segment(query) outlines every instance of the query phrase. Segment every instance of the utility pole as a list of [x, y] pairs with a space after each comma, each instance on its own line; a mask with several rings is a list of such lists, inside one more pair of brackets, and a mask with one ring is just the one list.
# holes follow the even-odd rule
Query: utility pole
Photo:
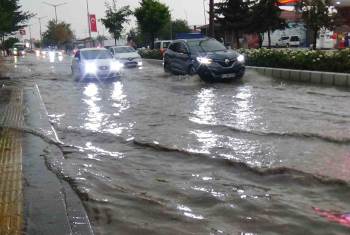
[[55, 15], [56, 25], [58, 21], [57, 16], [57, 7], [68, 4], [66, 2], [58, 4], [53, 4], [45, 2], [43, 2], [44, 4], [54, 7], [55, 13]]
[[35, 17], [38, 19], [39, 23], [40, 35], [40, 39], [42, 43], [42, 33], [41, 20], [47, 17], [45, 16], [43, 17]]
[[214, 0], [209, 0], [209, 36], [211, 37], [215, 37], [215, 33], [214, 18]]
[[89, 5], [88, 0], [86, 0], [87, 12], [88, 27], [89, 33], [89, 37], [91, 40], [91, 31], [90, 24], [91, 24], [90, 20]]
[[28, 25], [29, 31], [29, 36], [30, 48], [32, 51], [32, 40], [31, 29], [31, 25]]
[[206, 0], [203, 0], [203, 5], [204, 17], [204, 21], [205, 25], [207, 25], [207, 21], [206, 18], [207, 20], [206, 15], [206, 5], [205, 4]]

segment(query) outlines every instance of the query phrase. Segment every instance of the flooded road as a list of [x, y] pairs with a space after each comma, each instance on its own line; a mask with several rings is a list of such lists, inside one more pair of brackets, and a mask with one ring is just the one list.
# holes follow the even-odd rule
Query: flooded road
[[84, 202], [96, 234], [289, 234], [350, 234], [350, 223], [343, 219], [343, 225], [329, 218], [350, 211], [350, 91], [336, 88], [282, 82], [248, 71], [243, 81], [229, 84], [208, 84], [201, 82], [198, 77], [166, 75], [161, 67], [145, 62], [143, 69], [125, 69], [122, 78], [118, 81], [106, 83], [75, 83], [70, 74], [70, 58], [65, 57], [55, 61], [31, 56], [25, 58], [19, 58], [10, 68], [10, 77], [26, 84], [37, 83], [52, 123], [64, 145], [64, 161], [60, 163], [59, 169], [77, 190]]

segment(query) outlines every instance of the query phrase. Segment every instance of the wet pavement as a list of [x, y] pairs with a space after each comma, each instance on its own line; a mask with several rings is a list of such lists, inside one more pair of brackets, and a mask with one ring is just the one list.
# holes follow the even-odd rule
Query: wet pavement
[[8, 62], [10, 82], [26, 86], [38, 85], [52, 124], [63, 143], [61, 147], [65, 159], [53, 159], [54, 165], [76, 190], [82, 198], [96, 234], [350, 234], [346, 218], [341, 222], [328, 219], [322, 210], [338, 216], [350, 210], [350, 113], [349, 90], [286, 82], [264, 77], [249, 70], [242, 81], [225, 84], [206, 84], [195, 76], [174, 76], [164, 73], [161, 67], [147, 63], [142, 69], [125, 69], [119, 81], [104, 83], [97, 82], [85, 83], [75, 83], [70, 73], [70, 57], [52, 59], [29, 56]]

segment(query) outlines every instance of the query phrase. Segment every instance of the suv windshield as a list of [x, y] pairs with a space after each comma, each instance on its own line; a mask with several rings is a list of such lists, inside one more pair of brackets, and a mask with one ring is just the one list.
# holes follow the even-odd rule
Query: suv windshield
[[104, 59], [108, 59], [112, 58], [112, 55], [106, 50], [93, 50], [89, 51], [81, 51], [80, 53], [82, 58], [86, 60]]
[[217, 41], [218, 40], [211, 39], [208, 39], [204, 40], [200, 40], [188, 41], [188, 45], [190, 49], [191, 52], [210, 52], [221, 51], [225, 51], [227, 50], [224, 45]]
[[116, 47], [115, 50], [116, 53], [124, 53], [135, 52], [135, 50], [133, 48], [129, 47]]

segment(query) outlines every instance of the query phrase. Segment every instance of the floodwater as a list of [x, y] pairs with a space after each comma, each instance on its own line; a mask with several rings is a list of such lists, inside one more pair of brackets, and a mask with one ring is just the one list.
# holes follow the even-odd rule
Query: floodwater
[[145, 62], [143, 69], [125, 69], [123, 77], [118, 81], [106, 83], [95, 82], [87, 83], [75, 83], [70, 75], [70, 58], [65, 57], [55, 61], [32, 56], [18, 59], [10, 72], [13, 79], [38, 84], [52, 124], [64, 145], [63, 152], [65, 159], [57, 167], [76, 189], [83, 200], [96, 234], [238, 234], [242, 235], [269, 234], [350, 234], [350, 222], [342, 214], [350, 211], [350, 91], [335, 88], [284, 82], [248, 72], [241, 82], [218, 84], [206, 84], [197, 77], [166, 75], [160, 66]]

